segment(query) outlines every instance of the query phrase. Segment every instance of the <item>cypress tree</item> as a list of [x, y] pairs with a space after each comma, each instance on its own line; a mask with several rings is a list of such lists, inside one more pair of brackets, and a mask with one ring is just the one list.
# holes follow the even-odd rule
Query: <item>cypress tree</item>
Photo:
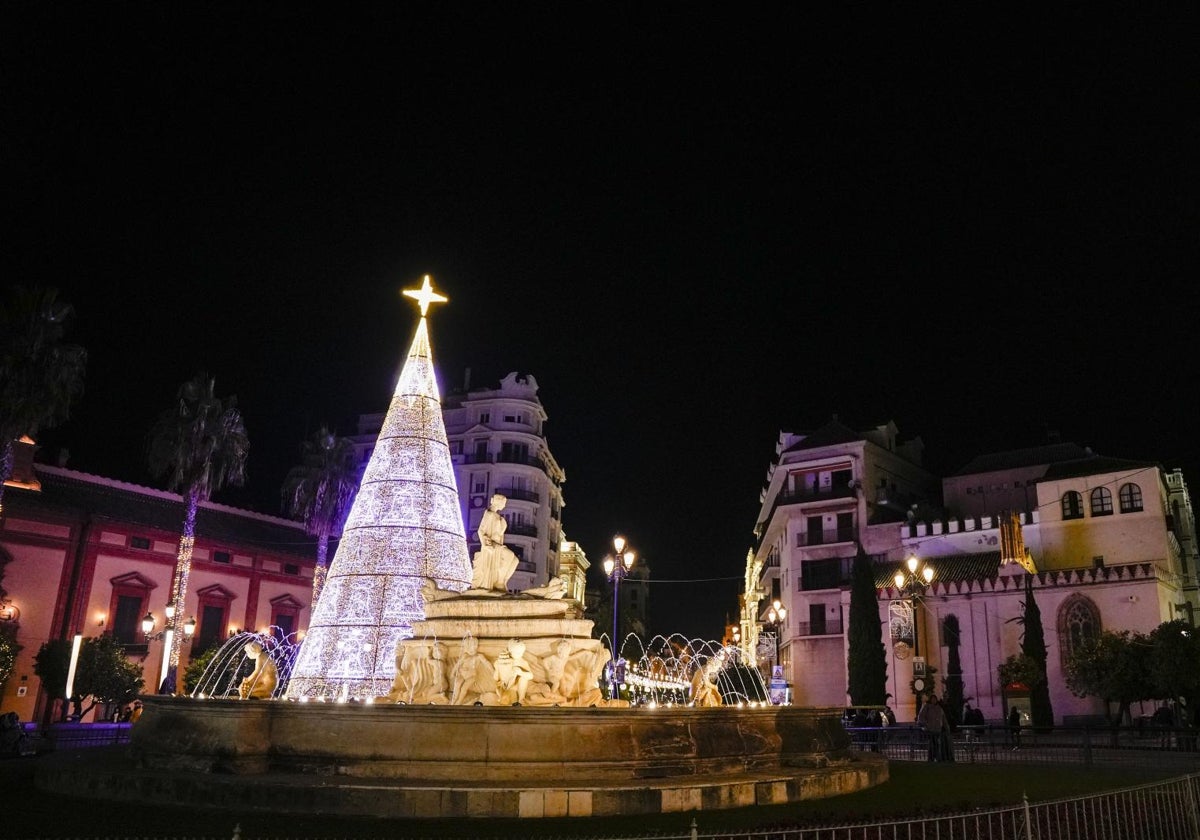
[[883, 705], [886, 700], [887, 665], [884, 645], [882, 639], [882, 623], [879, 616], [878, 597], [874, 579], [875, 573], [873, 561], [860, 544], [852, 567], [848, 636], [848, 690], [852, 706]]
[[1022, 638], [1022, 652], [1036, 663], [1040, 676], [1030, 687], [1030, 712], [1032, 725], [1036, 728], [1048, 729], [1053, 727], [1053, 712], [1050, 698], [1046, 668], [1047, 656], [1041, 614], [1033, 593], [1032, 575], [1025, 574], [1025, 600], [1023, 605], [1024, 631]]
[[959, 620], [953, 615], [947, 615], [943, 622], [944, 638], [948, 650], [947, 665], [947, 673], [943, 681], [943, 696], [945, 709], [952, 727], [956, 729], [961, 722], [961, 714], [964, 701], [964, 687], [960, 653], [961, 637]]

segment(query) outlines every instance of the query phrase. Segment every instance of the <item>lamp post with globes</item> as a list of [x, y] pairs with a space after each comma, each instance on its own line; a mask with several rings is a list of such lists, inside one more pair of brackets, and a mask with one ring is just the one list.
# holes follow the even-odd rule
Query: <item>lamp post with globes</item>
[[768, 610], [765, 623], [772, 628], [772, 634], [774, 638], [775, 656], [770, 681], [770, 691], [772, 703], [779, 705], [784, 704], [787, 700], [787, 682], [784, 676], [781, 661], [781, 642], [780, 637], [787, 611], [779, 599], [774, 599]]
[[616, 699], [619, 695], [620, 684], [618, 671], [619, 663], [618, 639], [619, 617], [619, 601], [620, 583], [632, 569], [636, 556], [634, 551], [628, 549], [627, 542], [623, 536], [618, 535], [613, 538], [614, 553], [606, 556], [603, 561], [603, 567], [608, 578], [613, 583], [613, 628], [610, 642], [611, 650], [610, 673], [610, 699]]
[[[169, 603], [164, 609], [165, 619], [165, 625], [163, 630], [154, 633], [156, 619], [150, 611], [144, 616], [141, 622], [141, 628], [148, 641], [164, 641], [163, 661], [159, 681], [159, 693], [174, 693], [176, 686], [165, 686], [169, 665], [170, 653], [174, 631], [174, 605]], [[194, 616], [182, 624], [182, 629], [185, 638], [190, 639], [196, 631], [197, 622]]]
[[920, 560], [915, 553], [910, 553], [902, 568], [896, 571], [893, 577], [893, 581], [898, 591], [908, 603], [912, 621], [913, 659], [914, 668], [913, 685], [917, 709], [920, 710], [922, 694], [927, 690], [924, 663], [920, 656], [917, 604], [923, 594], [932, 583], [936, 573], [932, 566]]

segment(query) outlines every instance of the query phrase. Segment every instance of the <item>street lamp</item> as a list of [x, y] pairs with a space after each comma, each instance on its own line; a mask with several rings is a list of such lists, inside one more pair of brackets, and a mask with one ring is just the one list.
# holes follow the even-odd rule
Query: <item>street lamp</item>
[[[160, 692], [167, 677], [171, 647], [174, 631], [173, 619], [175, 611], [173, 605], [169, 604], [164, 609], [166, 620], [163, 630], [154, 633], [156, 619], [150, 611], [144, 616], [141, 622], [141, 628], [148, 641], [164, 640], [163, 661], [159, 680]], [[190, 639], [195, 632], [197, 625], [196, 619], [193, 615], [182, 626], [184, 637]]]
[[775, 644], [775, 665], [780, 667], [780, 637], [781, 629], [787, 614], [787, 610], [782, 605], [780, 599], [775, 599], [768, 611], [767, 616], [767, 624], [773, 628], [773, 632]]
[[920, 708], [920, 698], [925, 689], [925, 672], [916, 673], [915, 667], [920, 655], [916, 607], [918, 601], [934, 579], [935, 573], [933, 567], [920, 560], [915, 553], [910, 552], [902, 568], [894, 574], [893, 581], [900, 594], [908, 601], [912, 622], [914, 670], [913, 688], [917, 699], [917, 707]]
[[611, 640], [611, 659], [610, 670], [611, 678], [610, 699], [617, 699], [619, 692], [618, 667], [618, 643], [617, 638], [619, 622], [619, 599], [620, 583], [633, 567], [636, 555], [632, 550], [627, 550], [627, 543], [623, 536], [618, 535], [613, 538], [614, 553], [604, 557], [603, 566], [606, 574], [613, 585], [613, 628]]

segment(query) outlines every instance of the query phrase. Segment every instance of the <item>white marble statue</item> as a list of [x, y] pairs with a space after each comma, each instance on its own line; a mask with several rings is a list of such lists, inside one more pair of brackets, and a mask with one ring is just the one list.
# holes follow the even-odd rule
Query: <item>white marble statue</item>
[[565, 596], [567, 588], [566, 582], [560, 577], [551, 577], [545, 586], [539, 587], [535, 587], [524, 590], [522, 594], [549, 599], [560, 599]]
[[466, 636], [462, 642], [462, 652], [454, 664], [450, 676], [452, 691], [450, 701], [451, 705], [470, 705], [483, 702], [484, 695], [495, 692], [496, 680], [491, 662], [478, 651], [478, 640], [473, 636]]
[[449, 703], [445, 656], [447, 651], [442, 642], [416, 642], [401, 640], [396, 646], [396, 675], [386, 699], [392, 702], [408, 704], [444, 704]]
[[524, 705], [528, 687], [533, 678], [532, 669], [524, 657], [526, 647], [524, 642], [514, 638], [501, 653], [493, 664], [499, 704]]
[[488, 509], [484, 513], [477, 531], [481, 546], [474, 559], [471, 588], [477, 590], [506, 592], [508, 580], [516, 570], [519, 561], [515, 554], [503, 544], [507, 523], [500, 513], [506, 505], [507, 497], [495, 493], [491, 498]]

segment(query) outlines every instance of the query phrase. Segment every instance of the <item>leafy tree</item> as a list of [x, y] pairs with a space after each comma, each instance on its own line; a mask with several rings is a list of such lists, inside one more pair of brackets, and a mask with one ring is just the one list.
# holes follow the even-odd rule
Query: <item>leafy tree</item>
[[174, 693], [183, 638], [179, 627], [185, 619], [184, 607], [193, 550], [198, 505], [227, 484], [239, 487], [245, 480], [245, 466], [249, 445], [246, 430], [234, 396], [225, 401], [215, 396], [215, 380], [202, 372], [179, 387], [175, 406], [161, 413], [150, 432], [147, 453], [152, 475], [167, 477], [168, 489], [181, 493], [184, 504], [184, 516], [171, 592], [174, 615], [167, 627], [176, 631], [173, 635], [165, 690]]
[[1153, 693], [1157, 698], [1182, 699], [1192, 718], [1184, 723], [1196, 723], [1200, 698], [1200, 636], [1188, 622], [1177, 620], [1162, 624], [1150, 633], [1148, 639], [1151, 645], [1149, 661], [1149, 670]]
[[[1079, 646], [1068, 656], [1063, 666], [1067, 687], [1077, 697], [1098, 696], [1104, 701], [1106, 718], [1113, 727], [1128, 719], [1131, 703], [1150, 698], [1153, 689], [1150, 673], [1150, 640], [1145, 635], [1122, 631], [1104, 631], [1098, 637]], [[1111, 713], [1114, 702], [1117, 706], [1116, 714]]]
[[303, 522], [307, 533], [317, 538], [317, 552], [311, 604], [315, 608], [326, 579], [328, 568], [328, 545], [331, 536], [339, 535], [357, 490], [359, 477], [352, 440], [334, 435], [326, 426], [322, 427], [301, 445], [302, 463], [292, 468], [286, 477], [282, 489], [283, 502], [288, 515]]
[[59, 300], [57, 289], [51, 288], [11, 286], [0, 306], [0, 514], [3, 510], [4, 480], [12, 473], [15, 440], [24, 434], [35, 435], [41, 427], [54, 427], [68, 418], [71, 404], [82, 392], [87, 355], [83, 347], [62, 342], [74, 310], [70, 305]]
[[[142, 667], [129, 661], [125, 656], [123, 646], [109, 634], [83, 639], [78, 658], [71, 700], [73, 716], [80, 719], [100, 703], [121, 704], [133, 699], [143, 686]], [[52, 640], [43, 644], [35, 658], [34, 670], [41, 680], [46, 691], [53, 697], [60, 698], [65, 695], [72, 646], [72, 642], [65, 640]], [[68, 710], [64, 705], [63, 714], [65, 719]]]
[[943, 697], [945, 710], [952, 728], [956, 729], [961, 722], [961, 715], [964, 699], [964, 687], [960, 654], [961, 638], [959, 621], [955, 615], [949, 615], [943, 620], [944, 636], [948, 648], [947, 673], [943, 680]]
[[195, 691], [206, 669], [219, 650], [221, 645], [215, 644], [210, 646], [197, 656], [192, 657], [184, 673], [183, 679], [184, 693], [190, 695]]
[[998, 666], [998, 675], [1000, 683], [1006, 686], [1014, 683], [1018, 683], [1030, 686], [1041, 677], [1042, 673], [1035, 662], [1023, 654], [1017, 654], [1009, 657]]
[[885, 649], [882, 638], [882, 625], [879, 615], [878, 591], [875, 586], [875, 573], [873, 561], [860, 544], [852, 568], [849, 613], [848, 642], [848, 691], [852, 706], [883, 705], [886, 701], [887, 666]]

